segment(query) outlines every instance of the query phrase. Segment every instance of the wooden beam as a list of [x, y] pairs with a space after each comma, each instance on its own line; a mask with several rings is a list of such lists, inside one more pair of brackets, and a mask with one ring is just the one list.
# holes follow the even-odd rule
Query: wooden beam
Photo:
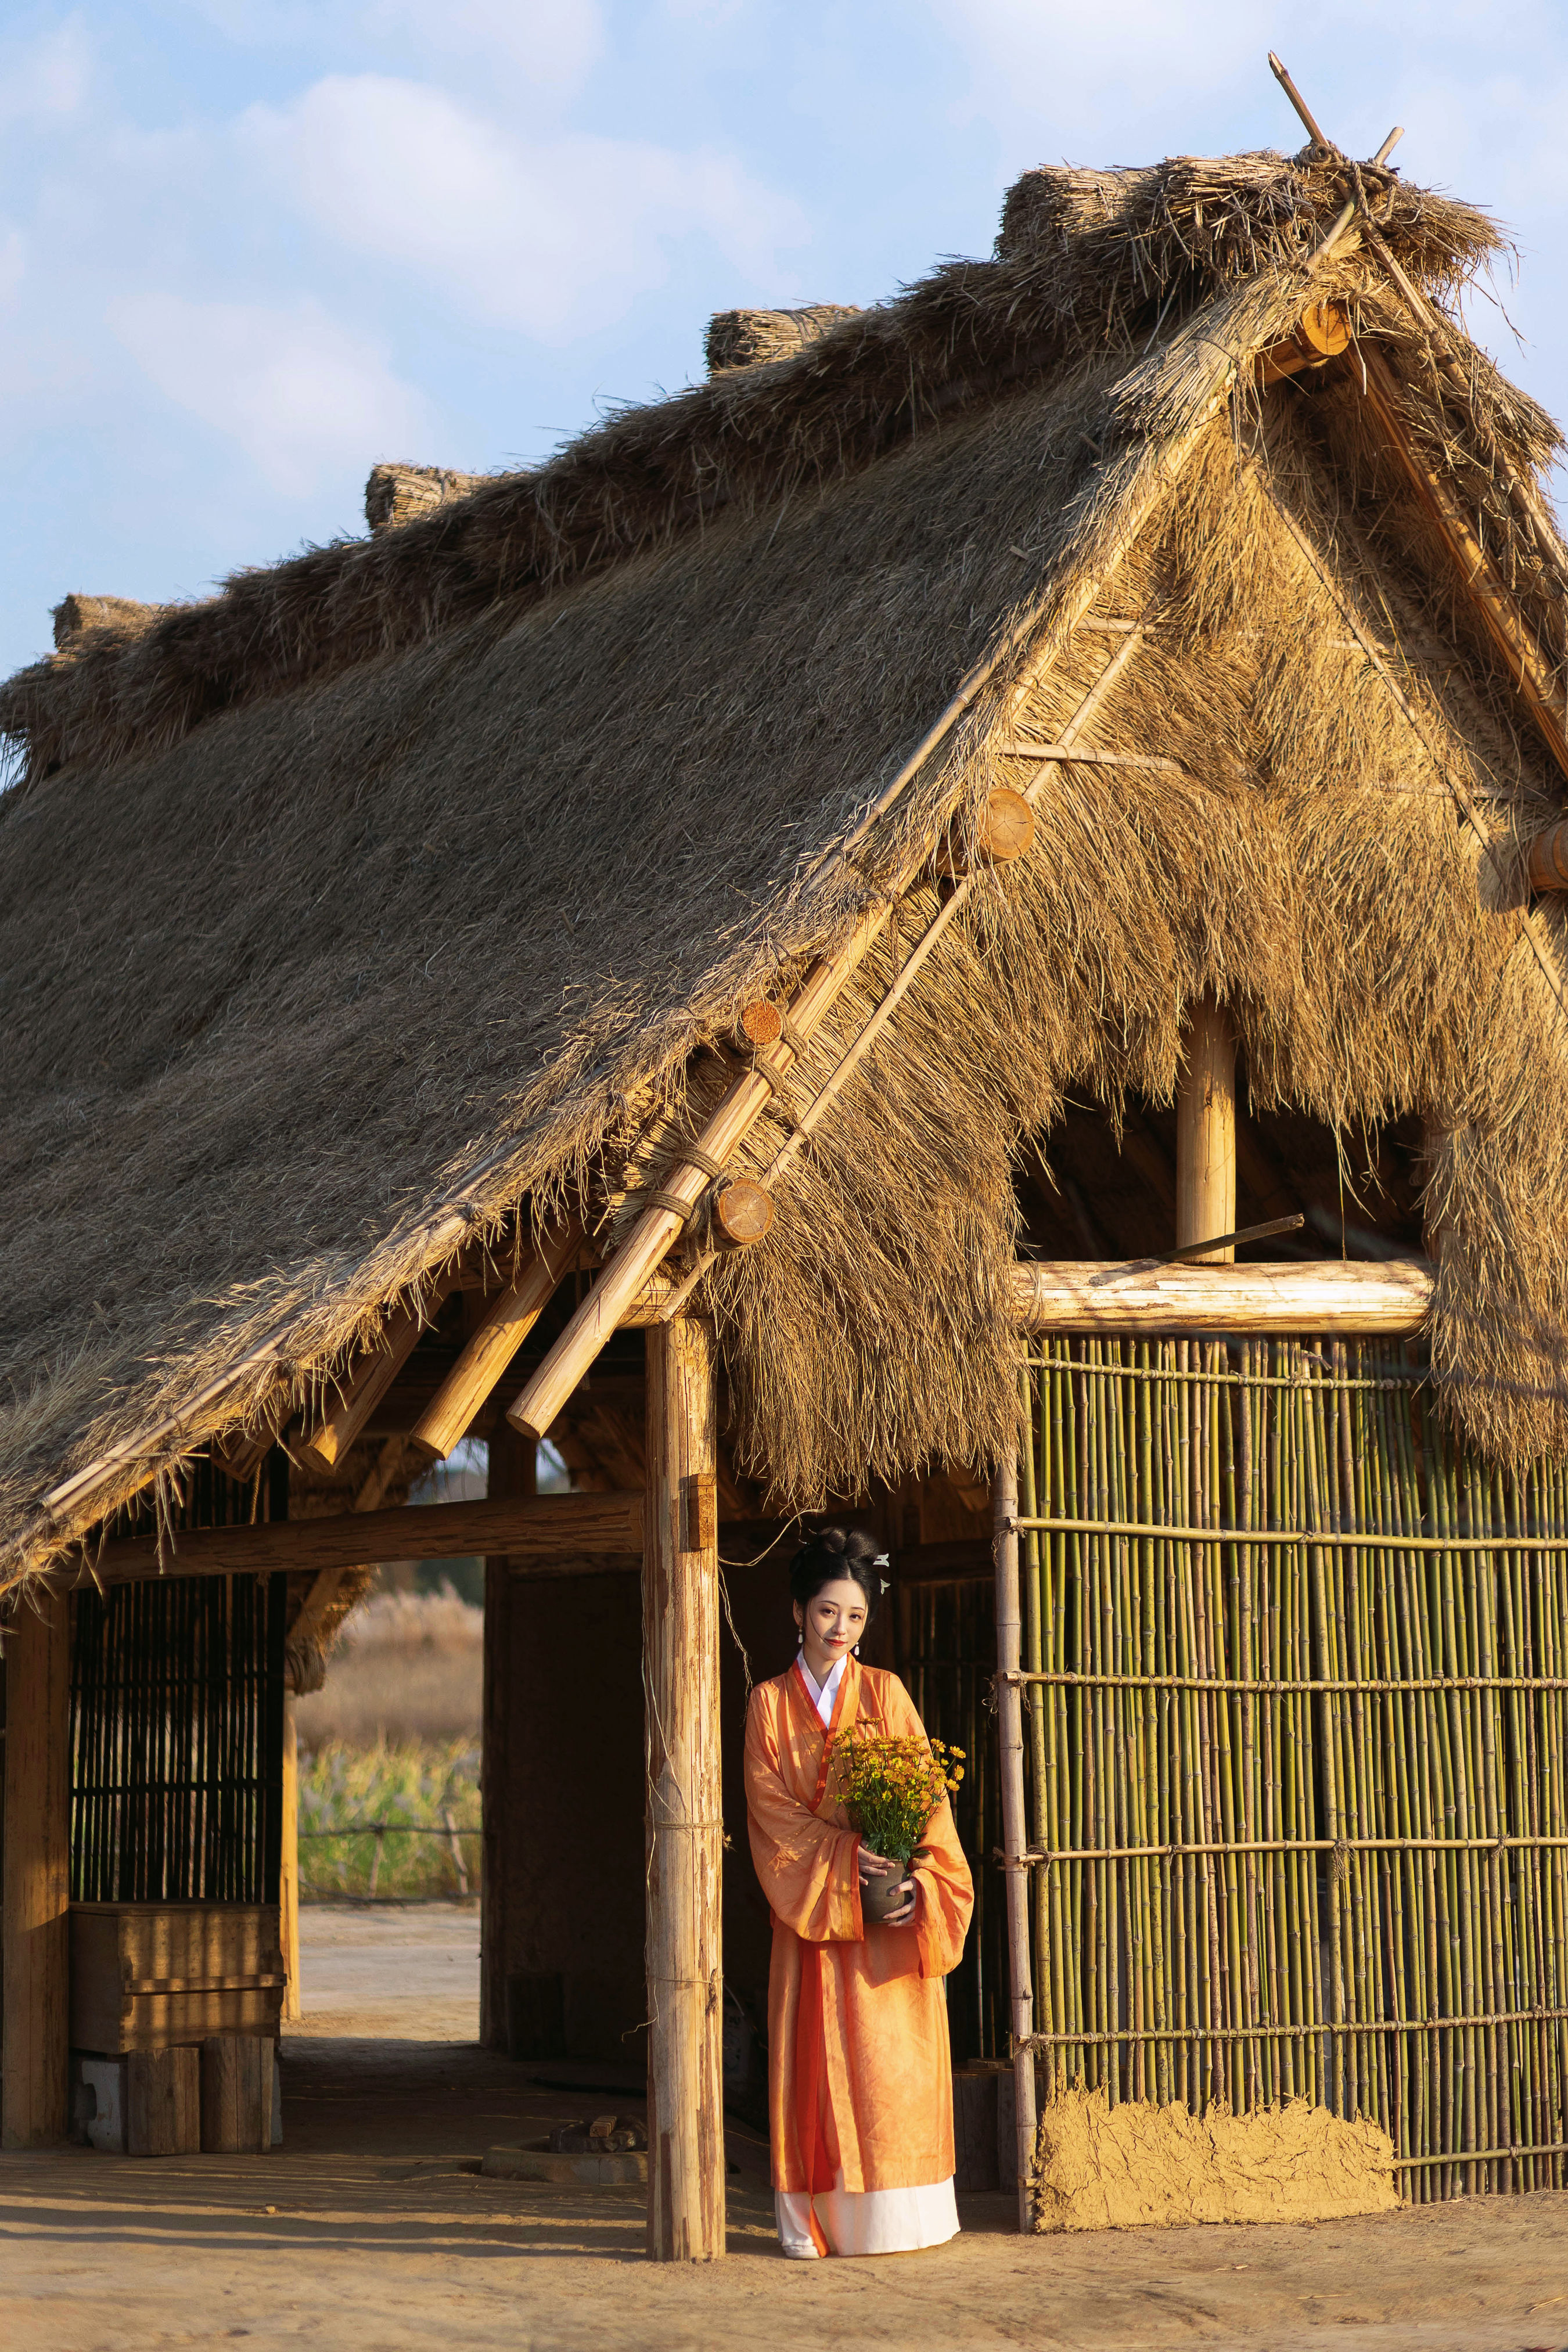
[[584, 1237], [581, 1221], [573, 1216], [531, 1251], [512, 1280], [488, 1304], [483, 1318], [413, 1430], [411, 1442], [426, 1463], [445, 1458], [464, 1433], [546, 1307]]
[[1114, 1330], [1181, 1334], [1407, 1334], [1418, 1329], [1430, 1306], [1435, 1269], [1424, 1260], [1394, 1259], [1373, 1262], [1333, 1260], [1243, 1265], [1064, 1262], [1016, 1266], [1014, 1276], [1015, 1310], [1023, 1328], [1033, 1332]]
[[69, 1715], [69, 1601], [63, 1593], [45, 1593], [19, 1601], [5, 1629], [4, 1873], [0, 1898], [0, 2000], [3, 2004], [4, 2039], [0, 2046], [0, 2147], [24, 2149], [60, 2144], [67, 2137], [68, 2090]]
[[723, 2007], [721, 1933], [722, 1799], [720, 1734], [716, 1387], [712, 1338], [706, 1325], [679, 1316], [648, 1340], [647, 1446], [650, 1488], [643, 1585], [647, 1873], [648, 2253], [659, 2261], [714, 2261], [725, 2252], [725, 2170], [721, 2055]]
[[1568, 775], [1568, 711], [1562, 679], [1483, 548], [1449, 481], [1433, 472], [1418, 454], [1399, 408], [1400, 388], [1385, 359], [1374, 344], [1360, 341], [1352, 347], [1368, 402], [1395, 457], [1447, 549], [1467, 593], [1531, 712], [1560, 770]]
[[[1236, 1036], [1230, 1015], [1208, 994], [1193, 1008], [1186, 1028], [1184, 1065], [1177, 1090], [1176, 1248], [1236, 1230]], [[1217, 1250], [1195, 1263], [1210, 1265], [1234, 1262], [1234, 1245]]]
[[[98, 1574], [106, 1580], [144, 1580], [163, 1575], [251, 1573], [331, 1569], [391, 1559], [499, 1555], [525, 1559], [641, 1551], [643, 1538], [643, 1496], [637, 1493], [512, 1498], [410, 1507], [255, 1525], [182, 1531], [168, 1538], [161, 1562], [156, 1539], [140, 1538], [108, 1543], [96, 1557]], [[78, 1569], [78, 1581], [88, 1580], [86, 1561]]]
[[[336, 1407], [323, 1417], [299, 1450], [302, 1462], [321, 1473], [335, 1469], [366, 1427], [374, 1412], [429, 1324], [430, 1316], [406, 1300], [389, 1314], [374, 1344], [367, 1349], [346, 1381]], [[439, 1299], [430, 1301], [432, 1311]]]

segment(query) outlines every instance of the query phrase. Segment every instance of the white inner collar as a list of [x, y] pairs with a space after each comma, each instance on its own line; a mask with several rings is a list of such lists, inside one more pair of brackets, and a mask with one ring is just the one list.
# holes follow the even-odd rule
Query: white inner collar
[[847, 1658], [842, 1656], [830, 1670], [824, 1683], [819, 1687], [801, 1651], [798, 1661], [805, 1684], [815, 1701], [819, 1717], [825, 1727], [830, 1725], [838, 1690], [844, 1675]]

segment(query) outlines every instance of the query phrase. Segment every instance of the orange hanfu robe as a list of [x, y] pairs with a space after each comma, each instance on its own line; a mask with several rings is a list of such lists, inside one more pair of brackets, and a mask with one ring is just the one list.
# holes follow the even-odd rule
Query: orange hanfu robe
[[[753, 1861], [773, 1916], [769, 2007], [770, 2133], [774, 2190], [813, 2193], [908, 2189], [950, 2181], [954, 2170], [951, 2055], [942, 1979], [957, 1965], [973, 1907], [973, 1881], [945, 1800], [932, 1817], [910, 1874], [917, 1885], [916, 1918], [904, 1926], [863, 1925], [858, 1864], [860, 1838], [828, 1792], [827, 1741], [860, 1719], [892, 1736], [925, 1738], [919, 1715], [899, 1678], [847, 1659], [826, 1730], [798, 1664], [753, 1690], [744, 1747], [749, 1828]], [[818, 2251], [828, 2251], [814, 2221]]]

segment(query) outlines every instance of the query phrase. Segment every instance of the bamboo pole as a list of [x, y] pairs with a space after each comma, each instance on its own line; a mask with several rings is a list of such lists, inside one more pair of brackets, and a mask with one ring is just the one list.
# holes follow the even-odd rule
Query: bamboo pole
[[0, 1902], [0, 2000], [3, 2004], [4, 2041], [0, 2047], [0, 2147], [22, 2150], [63, 2143], [68, 2126], [69, 1826], [69, 1675], [70, 1603], [56, 1593], [20, 1604], [5, 1628], [4, 1875]]
[[680, 1318], [649, 1334], [647, 1344], [647, 1461], [649, 1485], [643, 1586], [647, 1847], [647, 2069], [649, 2168], [647, 2252], [659, 2261], [713, 2261], [725, 2252], [725, 2159], [722, 2109], [721, 1907], [722, 1822], [718, 1655], [719, 1600], [715, 1368], [711, 1332], [695, 1318]]
[[[1015, 2074], [1018, 2226], [1025, 2234], [1034, 2231], [1033, 2179], [1036, 2168], [1036, 2104], [1032, 1984], [1028, 1926], [1029, 1875], [1022, 1859], [1027, 1843], [1021, 1698], [1016, 1682], [1000, 1684], [998, 1695], [998, 1751], [1005, 1865], [1006, 1915], [1010, 1970], [1011, 2031]], [[1016, 1451], [998, 1468], [993, 1486], [996, 1586], [995, 1616], [998, 1666], [1002, 1674], [1017, 1675], [1022, 1659], [1017, 1518], [1018, 1476]]]
[[583, 1237], [583, 1224], [572, 1216], [530, 1251], [510, 1281], [487, 1305], [483, 1318], [411, 1432], [410, 1444], [426, 1463], [444, 1459], [461, 1438], [547, 1307]]
[[281, 1820], [279, 1885], [279, 1939], [286, 1982], [281, 2012], [285, 2023], [299, 2021], [303, 2016], [300, 1959], [299, 1801], [297, 1698], [293, 1689], [286, 1686], [283, 1707]]
[[[1236, 1034], [1228, 1013], [1206, 993], [1189, 1014], [1177, 1094], [1176, 1247], [1181, 1248], [1236, 1230]], [[1199, 1265], [1232, 1264], [1236, 1254], [1231, 1244], [1195, 1261]]]

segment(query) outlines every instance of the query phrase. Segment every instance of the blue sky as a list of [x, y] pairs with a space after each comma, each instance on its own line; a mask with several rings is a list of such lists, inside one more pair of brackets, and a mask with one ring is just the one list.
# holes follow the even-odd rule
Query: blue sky
[[1125, 163], [1300, 141], [1264, 57], [1279, 47], [1332, 136], [1364, 155], [1400, 121], [1405, 170], [1492, 206], [1521, 247], [1521, 277], [1471, 321], [1509, 370], [1560, 416], [1567, 413], [1568, 10], [1534, 5], [1225, 5], [1225, 0], [154, 0], [72, 7], [8, 4], [0, 16], [1, 675], [47, 647], [49, 606], [72, 589], [163, 601], [203, 594], [223, 572], [363, 527], [363, 480], [379, 457], [487, 470], [536, 459], [612, 403], [647, 398], [697, 376], [709, 312], [733, 304], [876, 300], [946, 255], [988, 250], [1005, 185], [1035, 162]]

